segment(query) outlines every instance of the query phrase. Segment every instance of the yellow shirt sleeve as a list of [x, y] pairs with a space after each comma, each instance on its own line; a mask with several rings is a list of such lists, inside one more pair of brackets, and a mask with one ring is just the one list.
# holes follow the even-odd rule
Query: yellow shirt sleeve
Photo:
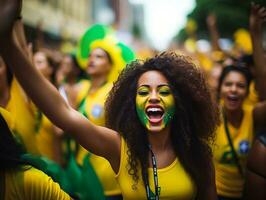
[[48, 176], [41, 171], [34, 168], [32, 168], [24, 173], [24, 185], [25, 195], [26, 199], [31, 200], [68, 200], [71, 198], [63, 191], [62, 191], [58, 183], [56, 183]]
[[39, 154], [37, 144], [36, 146], [35, 127], [35, 121], [34, 110], [32, 110], [32, 107], [30, 102], [22, 89], [16, 80], [14, 80], [11, 85], [10, 98], [8, 103], [5, 108], [6, 110], [10, 112], [10, 114], [14, 120], [14, 128], [12, 128], [13, 133], [14, 133], [19, 140], [20, 142], [25, 148], [27, 152], [37, 155]]
[[27, 166], [22, 169], [18, 170], [12, 170], [5, 173], [5, 200], [11, 200], [15, 199], [26, 200], [69, 200], [71, 199], [68, 194], [61, 190], [59, 184], [55, 183], [51, 178], [41, 171], [31, 166]]

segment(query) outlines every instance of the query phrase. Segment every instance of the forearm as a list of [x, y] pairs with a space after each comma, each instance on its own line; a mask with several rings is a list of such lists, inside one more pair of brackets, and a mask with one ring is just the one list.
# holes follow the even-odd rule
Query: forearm
[[266, 83], [266, 60], [264, 57], [264, 50], [262, 44], [263, 41], [262, 36], [263, 33], [262, 28], [263, 21], [266, 19], [266, 15], [265, 8], [258, 5], [252, 4], [250, 17], [249, 21], [250, 31], [253, 48], [253, 52], [254, 64], [255, 71], [256, 87], [261, 101], [266, 99], [266, 93], [265, 89]]
[[265, 63], [264, 54], [264, 50], [262, 44], [262, 35], [261, 33], [257, 33], [253, 31], [251, 31], [251, 36], [253, 48], [253, 54], [255, 66], [254, 66], [258, 75], [260, 75], [260, 72], [264, 72], [265, 74], [266, 68], [264, 67]]
[[216, 16], [214, 14], [210, 14], [207, 16], [207, 20], [206, 20], [210, 35], [212, 47], [213, 52], [214, 51], [219, 51], [221, 50], [219, 44], [218, 39], [219, 41], [219, 33], [217, 27], [216, 20]]
[[55, 87], [46, 80], [31, 63], [27, 58], [16, 45], [13, 41], [8, 41], [3, 47], [1, 53], [5, 61], [9, 67], [11, 67], [17, 79], [22, 86], [28, 95], [39, 108], [47, 115], [49, 119], [53, 121], [57, 126], [62, 127], [62, 120], [58, 119], [65, 119], [61, 117], [62, 110], [67, 109], [67, 105], [58, 93]]
[[219, 51], [221, 50], [219, 44], [218, 39], [219, 41], [219, 35], [218, 31], [216, 27], [209, 27], [209, 30], [211, 38], [212, 47], [213, 51]]

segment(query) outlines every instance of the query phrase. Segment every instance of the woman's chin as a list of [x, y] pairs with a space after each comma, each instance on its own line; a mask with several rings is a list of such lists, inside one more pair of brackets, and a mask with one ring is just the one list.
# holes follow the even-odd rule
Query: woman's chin
[[162, 125], [158, 126], [154, 126], [152, 125], [147, 128], [149, 132], [153, 133], [157, 133], [162, 131], [165, 127]]

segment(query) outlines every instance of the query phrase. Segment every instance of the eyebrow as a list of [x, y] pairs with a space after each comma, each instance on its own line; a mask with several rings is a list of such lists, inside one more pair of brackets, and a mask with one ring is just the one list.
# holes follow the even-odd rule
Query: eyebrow
[[[166, 86], [170, 87], [169, 84], [159, 84], [161, 85], [156, 86], [160, 88], [161, 87]], [[144, 84], [142, 85], [141, 85], [137, 88], [144, 87], [150, 87], [150, 85]]]

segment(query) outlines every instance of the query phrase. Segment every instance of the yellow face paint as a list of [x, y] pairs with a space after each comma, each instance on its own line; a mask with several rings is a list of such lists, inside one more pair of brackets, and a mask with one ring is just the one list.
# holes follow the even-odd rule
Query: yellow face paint
[[152, 103], [151, 103], [150, 99], [152, 94], [152, 89], [148, 86], [144, 85], [146, 86], [140, 86], [137, 91], [136, 100], [136, 108], [138, 116], [142, 124], [149, 130], [151, 130], [151, 127], [155, 125], [152, 122], [152, 121], [147, 114], [146, 110], [147, 110], [148, 106], [154, 107], [158, 107], [163, 110], [163, 114], [162, 119], [160, 123], [155, 126], [160, 126], [159, 130], [161, 130], [165, 128], [171, 120], [172, 119], [175, 112], [175, 104], [173, 95], [171, 90], [168, 85], [159, 85], [156, 89], [156, 96], [157, 100], [158, 100], [156, 104]]

